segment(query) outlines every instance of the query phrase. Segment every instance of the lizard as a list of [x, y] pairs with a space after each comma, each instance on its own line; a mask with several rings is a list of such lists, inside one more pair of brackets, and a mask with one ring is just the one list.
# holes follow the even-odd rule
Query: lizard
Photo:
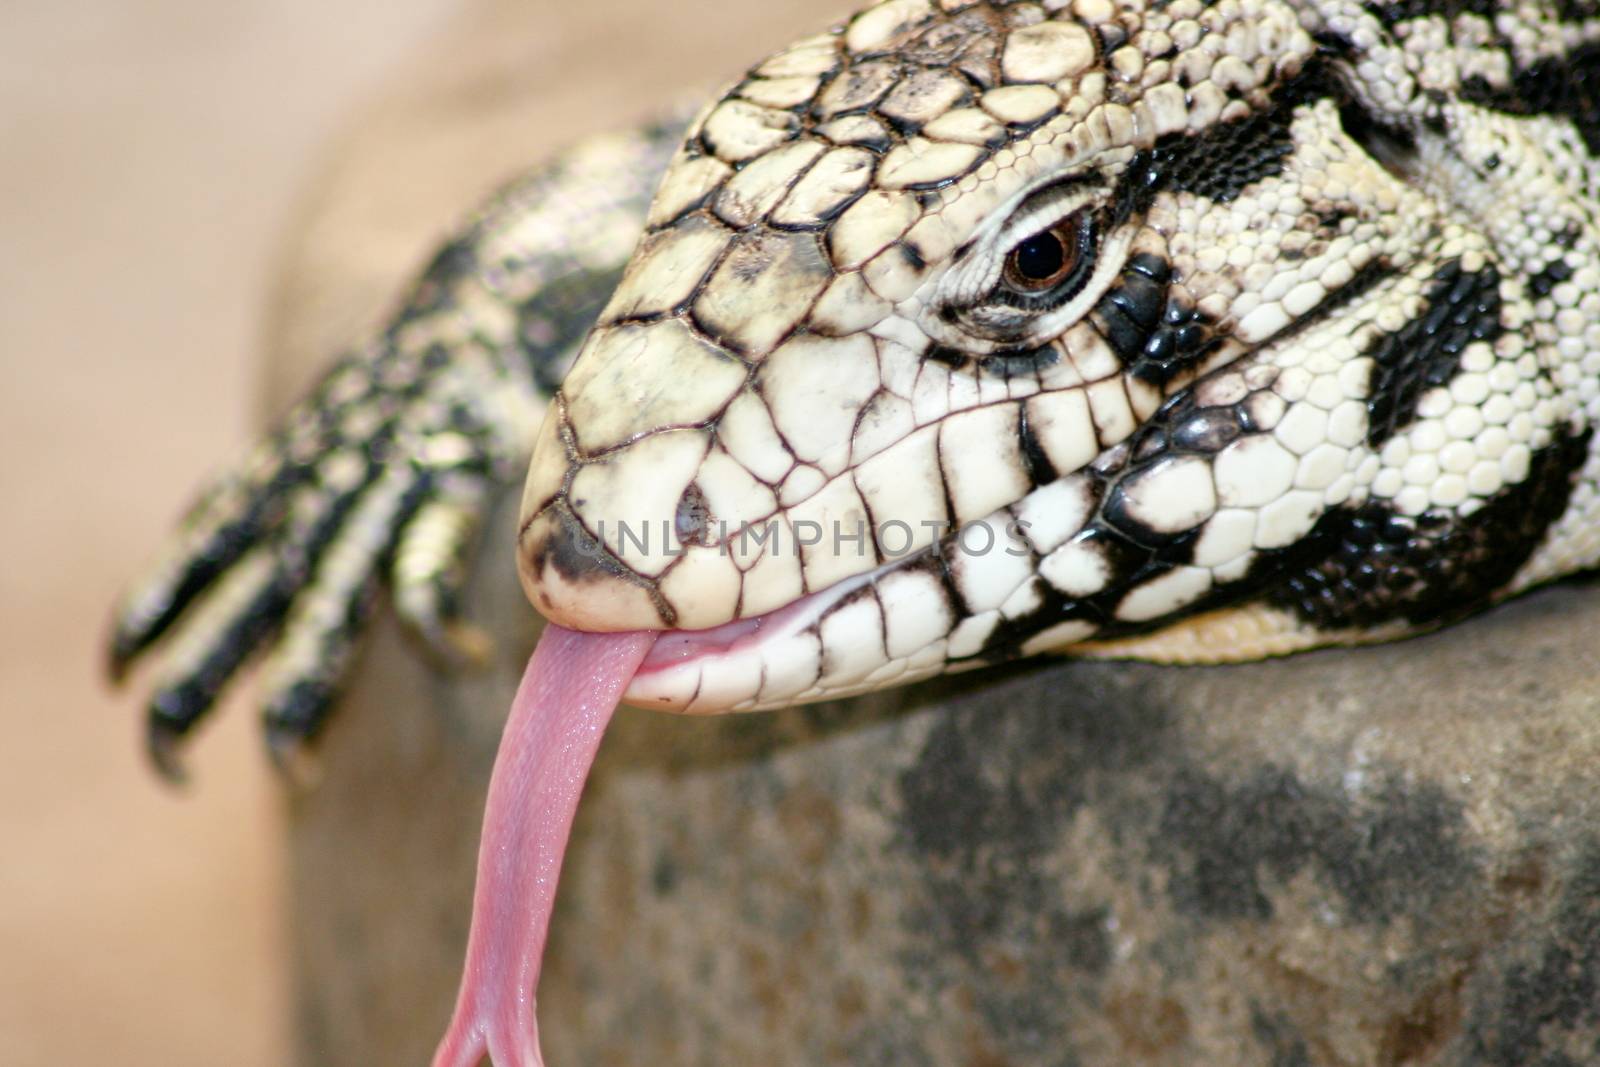
[[1600, 560], [1600, 228], [1600, 7], [1576, 2], [1273, 0], [885, 0], [758, 63], [692, 117], [595, 139], [510, 186], [444, 247], [379, 335], [336, 367], [235, 472], [216, 484], [115, 614], [111, 660], [118, 673], [160, 641], [168, 646], [148, 718], [151, 752], [173, 772], [178, 745], [253, 651], [271, 640], [264, 711], [273, 752], [287, 761], [325, 726], [344, 668], [385, 577], [398, 613], [445, 660], [470, 659], [484, 638], [460, 618], [459, 589], [485, 502], [527, 464], [517, 550], [520, 578], [550, 635], [622, 635], [564, 653], [596, 668], [597, 687], [639, 706], [708, 714], [831, 699], [1043, 652], [1204, 664], [1395, 639], [1439, 627]]

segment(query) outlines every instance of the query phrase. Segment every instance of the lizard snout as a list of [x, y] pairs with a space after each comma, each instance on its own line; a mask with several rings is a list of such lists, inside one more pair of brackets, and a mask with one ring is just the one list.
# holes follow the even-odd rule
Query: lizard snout
[[748, 365], [697, 336], [680, 320], [647, 324], [623, 323], [596, 328], [550, 409], [534, 453], [524, 494], [519, 550], [519, 574], [533, 604], [550, 619], [570, 628], [594, 631], [713, 627], [738, 617], [741, 571], [718, 527], [771, 508], [771, 492], [750, 494], [729, 468], [715, 438], [721, 417], [748, 385]]

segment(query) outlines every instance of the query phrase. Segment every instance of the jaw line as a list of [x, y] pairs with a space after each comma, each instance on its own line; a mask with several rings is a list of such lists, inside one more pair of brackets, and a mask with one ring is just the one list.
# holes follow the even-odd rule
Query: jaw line
[[853, 593], [872, 584], [879, 576], [906, 562], [903, 558], [838, 582], [767, 613], [701, 630], [663, 630], [624, 694], [623, 701], [636, 707], [693, 714], [714, 714], [737, 710], [756, 710], [757, 703], [716, 704], [701, 699], [702, 679], [706, 672], [760, 668], [760, 650], [768, 644], [798, 634], [815, 625], [828, 610]]

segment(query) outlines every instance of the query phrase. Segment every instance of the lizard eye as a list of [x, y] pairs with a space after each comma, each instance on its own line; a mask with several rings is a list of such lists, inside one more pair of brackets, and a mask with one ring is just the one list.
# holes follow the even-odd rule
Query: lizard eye
[[1091, 274], [1095, 233], [1093, 212], [1082, 210], [1058, 222], [1048, 229], [1027, 237], [1011, 249], [1006, 258], [1002, 274], [1003, 285], [1019, 295], [1038, 296], [1048, 293], [1060, 299], [1070, 297]]

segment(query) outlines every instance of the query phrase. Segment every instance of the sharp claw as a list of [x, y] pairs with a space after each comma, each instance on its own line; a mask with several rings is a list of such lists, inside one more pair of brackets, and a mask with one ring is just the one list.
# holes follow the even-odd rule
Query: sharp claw
[[496, 645], [492, 636], [483, 628], [458, 617], [446, 616], [429, 620], [425, 623], [408, 617], [403, 619], [409, 631], [419, 642], [430, 663], [438, 669], [451, 672], [483, 669], [491, 663]]
[[303, 741], [316, 737], [334, 697], [333, 687], [327, 683], [308, 678], [299, 678], [278, 689], [266, 700], [264, 719], [269, 736], [281, 735]]
[[297, 790], [308, 791], [318, 787], [323, 777], [324, 769], [321, 761], [306, 742], [305, 737], [293, 729], [269, 725], [266, 732], [269, 755], [276, 770]]
[[105, 668], [107, 677], [113, 685], [119, 686], [125, 681], [132, 663], [134, 656], [120, 635], [115, 635], [112, 640], [107, 651]]
[[451, 665], [476, 669], [486, 668], [492, 661], [495, 648], [495, 641], [488, 631], [477, 625], [458, 618], [447, 622], [441, 627], [440, 642], [451, 655]]
[[[401, 621], [421, 645], [430, 662], [441, 670], [483, 670], [494, 660], [494, 638], [480, 625], [468, 621], [457, 614], [453, 598], [434, 592], [440, 598], [422, 613], [418, 611], [418, 598], [413, 592], [405, 597], [405, 606], [396, 597]], [[440, 609], [440, 602], [449, 607]]]
[[263, 713], [264, 731], [269, 755], [276, 770], [298, 789], [313, 789], [321, 782], [322, 766], [310, 744], [325, 726], [336, 696], [336, 688], [327, 682], [311, 680], [298, 680], [269, 698]]
[[447, 671], [478, 670], [486, 668], [492, 661], [496, 645], [495, 640], [486, 629], [457, 616], [449, 615], [428, 620], [425, 624], [408, 616], [403, 619], [412, 635], [419, 641], [430, 662], [437, 668]]
[[106, 675], [113, 685], [120, 685], [125, 682], [133, 667], [151, 643], [144, 634], [135, 628], [125, 612], [120, 609], [115, 616], [111, 634], [104, 644], [106, 657], [105, 662]]
[[188, 773], [179, 755], [183, 735], [181, 731], [163, 719], [158, 709], [152, 709], [146, 735], [146, 751], [154, 767], [160, 776], [170, 784], [177, 786], [187, 784]]
[[149, 704], [147, 715], [146, 747], [150, 759], [163, 778], [174, 784], [182, 784], [188, 781], [188, 774], [180, 755], [185, 740], [192, 728], [210, 708], [215, 695], [192, 677], [160, 689]]

